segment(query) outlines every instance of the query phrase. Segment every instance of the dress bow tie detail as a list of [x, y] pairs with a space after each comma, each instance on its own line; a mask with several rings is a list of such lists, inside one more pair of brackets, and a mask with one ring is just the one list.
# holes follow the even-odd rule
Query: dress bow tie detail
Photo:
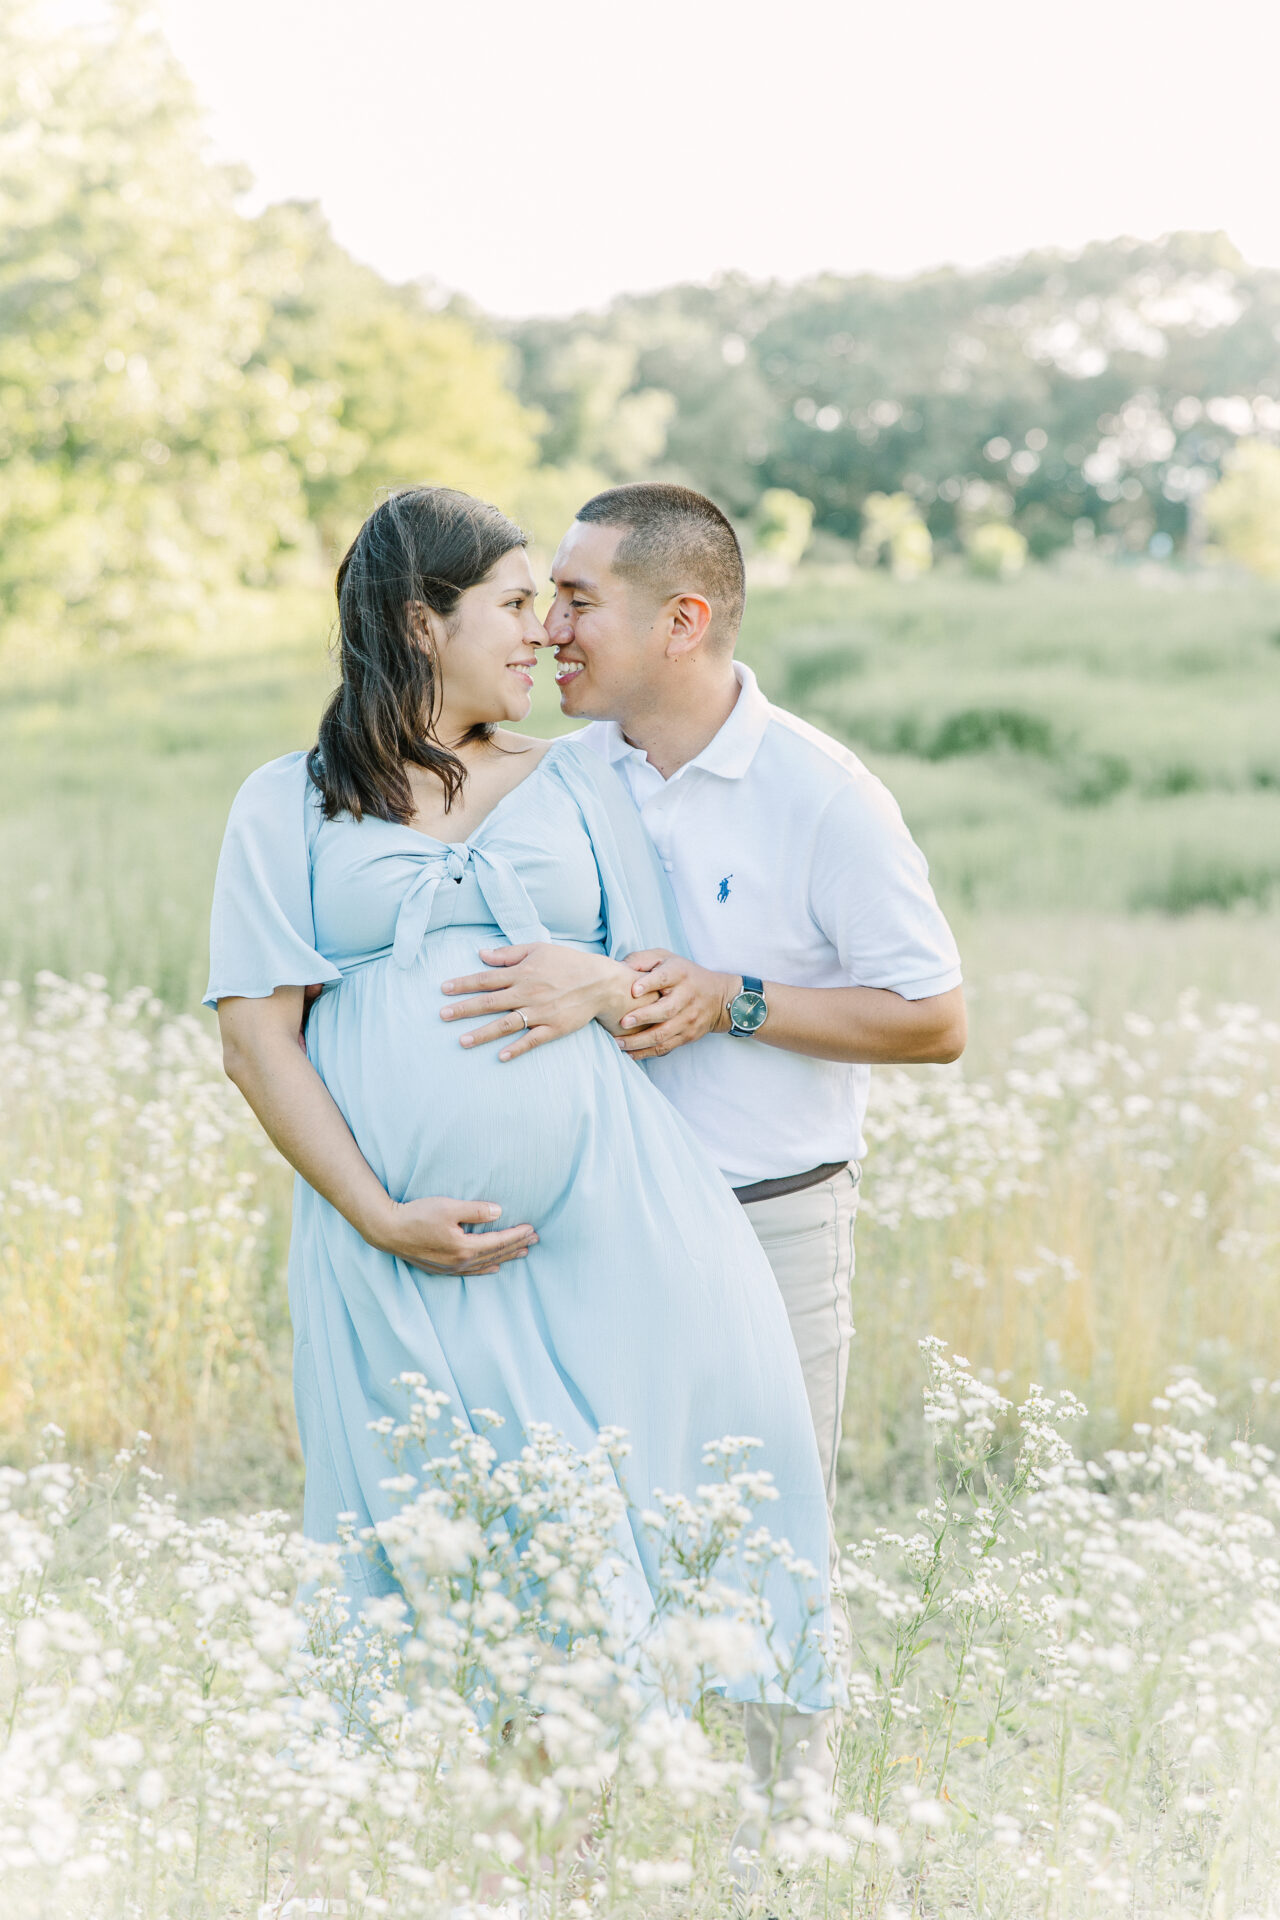
[[431, 923], [435, 903], [442, 883], [462, 884], [469, 874], [473, 879], [493, 921], [512, 945], [548, 941], [551, 937], [540, 920], [526, 888], [507, 857], [463, 844], [428, 851], [420, 858], [420, 870], [405, 892], [398, 914], [392, 952], [395, 963], [403, 969], [413, 965]]

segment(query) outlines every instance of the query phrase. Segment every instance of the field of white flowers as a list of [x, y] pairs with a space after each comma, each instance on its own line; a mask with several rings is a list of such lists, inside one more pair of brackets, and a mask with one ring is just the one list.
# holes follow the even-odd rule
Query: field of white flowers
[[[363, 1646], [343, 1639], [318, 1554], [297, 1537], [282, 1271], [289, 1182], [221, 1071], [210, 1027], [138, 995], [44, 977], [29, 1003], [16, 989], [0, 1004], [0, 1404], [10, 1463], [0, 1480], [0, 1873], [14, 1920], [255, 1916], [261, 1906], [361, 1915], [723, 1915], [730, 1910], [724, 1858], [744, 1790], [734, 1714], [697, 1694], [700, 1671], [733, 1662], [742, 1637], [715, 1595], [717, 1553], [751, 1535], [766, 1554], [767, 1494], [742, 1447], [710, 1447], [702, 1503], [649, 1518], [667, 1538], [663, 1623], [640, 1684], [634, 1650], [611, 1643], [599, 1587], [614, 1524], [602, 1474], [543, 1435], [517, 1468], [498, 1468], [483, 1434], [460, 1429], [448, 1470], [425, 1482], [407, 1474], [416, 1422], [449, 1418], [423, 1383], [406, 1383], [405, 1429], [386, 1438], [407, 1504], [387, 1541], [408, 1598]], [[1066, 984], [1020, 977], [997, 983], [1010, 1037], [994, 1069], [878, 1074], [865, 1191], [841, 1525], [853, 1654], [834, 1808], [783, 1806], [764, 1913], [1263, 1917], [1280, 1909], [1280, 1494], [1280, 1327], [1273, 1309], [1280, 1212], [1280, 1027], [1253, 1007], [1183, 999], [1100, 1027]]]

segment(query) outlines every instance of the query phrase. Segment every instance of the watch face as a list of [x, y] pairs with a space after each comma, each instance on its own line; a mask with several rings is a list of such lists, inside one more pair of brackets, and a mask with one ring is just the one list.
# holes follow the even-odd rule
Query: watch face
[[767, 1016], [767, 1004], [763, 994], [752, 990], [742, 990], [730, 1004], [730, 1016], [734, 1028], [743, 1032], [754, 1032], [763, 1024]]

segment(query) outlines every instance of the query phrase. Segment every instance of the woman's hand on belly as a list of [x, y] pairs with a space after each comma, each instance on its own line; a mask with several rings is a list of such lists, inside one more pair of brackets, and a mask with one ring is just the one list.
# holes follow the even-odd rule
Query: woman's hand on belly
[[523, 1257], [538, 1237], [529, 1224], [481, 1235], [466, 1234], [465, 1225], [491, 1226], [502, 1214], [495, 1202], [433, 1197], [394, 1202], [361, 1150], [334, 1097], [297, 1041], [305, 1007], [303, 987], [285, 986], [262, 998], [227, 996], [217, 1003], [226, 1073], [240, 1089], [275, 1145], [305, 1181], [334, 1207], [369, 1244], [428, 1272], [443, 1274], [492, 1273], [504, 1262]]
[[499, 1056], [505, 1062], [551, 1040], [576, 1032], [598, 1019], [615, 1036], [620, 1033], [622, 1016], [657, 1002], [657, 993], [638, 998], [634, 990], [638, 976], [635, 970], [598, 953], [552, 943], [536, 943], [502, 949], [482, 949], [479, 956], [493, 970], [443, 982], [444, 995], [474, 995], [441, 1010], [443, 1020], [456, 1020], [497, 1014], [490, 1024], [461, 1036], [462, 1047], [475, 1047], [496, 1039], [510, 1041]]
[[[379, 1250], [388, 1253], [425, 1272], [441, 1275], [475, 1275], [495, 1273], [502, 1263], [525, 1257], [539, 1235], [527, 1224], [499, 1231], [491, 1226], [502, 1210], [493, 1203], [464, 1201], [442, 1197], [430, 1197], [401, 1202], [388, 1201], [387, 1214], [362, 1231], [362, 1237]], [[468, 1224], [491, 1229], [475, 1234], [464, 1231]]]

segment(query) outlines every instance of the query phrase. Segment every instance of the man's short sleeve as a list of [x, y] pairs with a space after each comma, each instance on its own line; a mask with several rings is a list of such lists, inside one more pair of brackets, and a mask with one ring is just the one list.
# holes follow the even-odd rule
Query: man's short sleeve
[[961, 984], [962, 974], [956, 942], [930, 887], [926, 860], [911, 837], [895, 800], [879, 780], [863, 769], [832, 797], [819, 820], [810, 887], [810, 912], [836, 950], [849, 984], [888, 989], [911, 1001], [946, 993]]

